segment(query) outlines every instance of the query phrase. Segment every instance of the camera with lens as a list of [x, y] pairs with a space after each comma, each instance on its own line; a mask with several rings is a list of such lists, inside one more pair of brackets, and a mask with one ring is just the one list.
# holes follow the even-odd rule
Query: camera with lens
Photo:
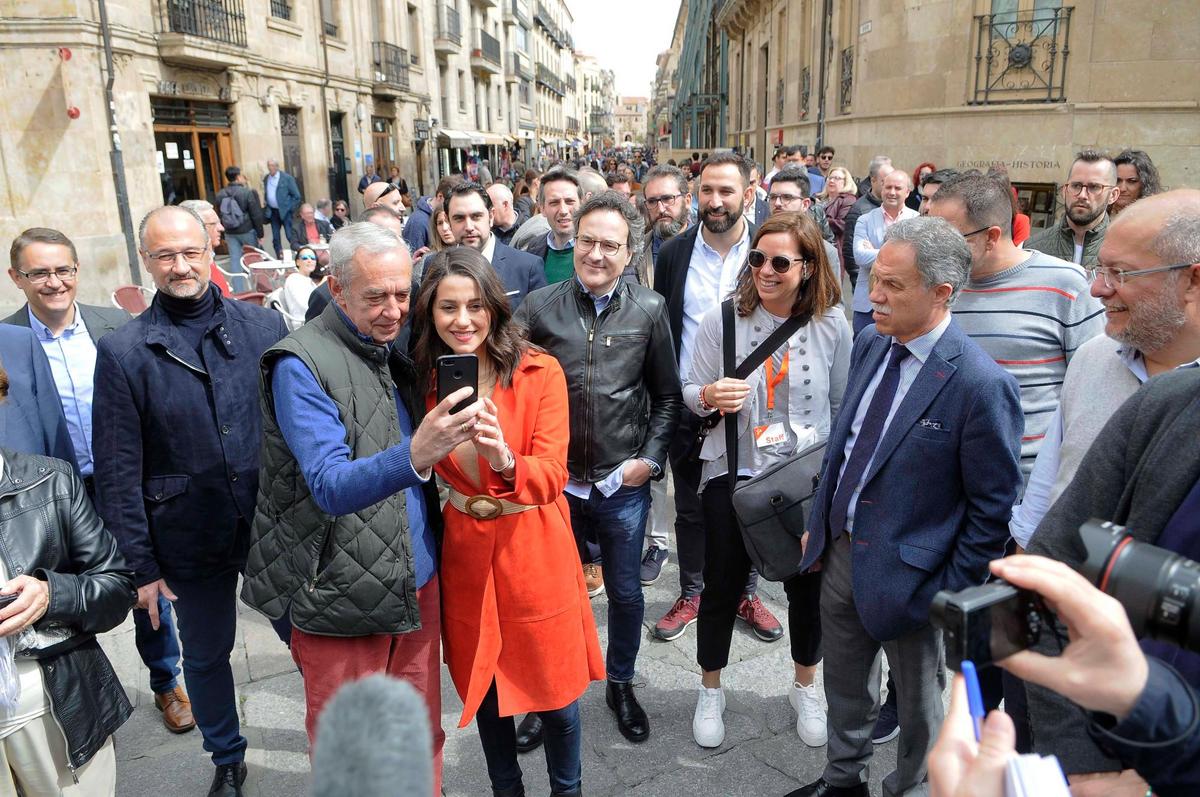
[[[1178, 554], [1135, 540], [1125, 527], [1093, 518], [1080, 527], [1079, 533], [1087, 556], [1077, 570], [1099, 589], [1118, 600], [1125, 609], [1136, 636], [1158, 640], [1189, 650], [1200, 651], [1200, 564]], [[958, 671], [964, 659], [981, 668], [1035, 644], [1043, 632], [1054, 632], [1043, 603], [1038, 595], [998, 580], [956, 592], [942, 591], [935, 596], [931, 608], [931, 622], [942, 629], [948, 666]]]

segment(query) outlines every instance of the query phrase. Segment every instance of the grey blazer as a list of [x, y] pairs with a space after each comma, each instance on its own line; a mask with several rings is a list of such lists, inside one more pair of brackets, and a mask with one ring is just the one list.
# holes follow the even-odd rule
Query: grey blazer
[[[118, 308], [109, 308], [76, 303], [88, 332], [94, 343], [126, 323], [132, 318], [129, 314]], [[0, 322], [2, 323], [31, 328], [29, 316], [29, 306], [26, 304], [17, 311]]]

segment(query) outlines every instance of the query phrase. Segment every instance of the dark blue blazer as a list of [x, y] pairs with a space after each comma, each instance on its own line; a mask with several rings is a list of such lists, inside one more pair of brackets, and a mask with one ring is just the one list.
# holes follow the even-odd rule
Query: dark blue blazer
[[258, 399], [259, 361], [264, 351], [289, 333], [282, 316], [276, 311], [221, 297], [218, 290], [216, 311], [198, 353], [178, 332], [156, 298], [148, 310], [99, 341], [93, 401], [93, 451], [98, 509], [105, 524], [116, 538], [140, 586], [162, 577], [194, 580], [243, 567], [256, 500], [262, 420]]
[[[939, 589], [957, 590], [984, 582], [989, 561], [1001, 556], [1008, 534], [1008, 521], [1021, 484], [1019, 454], [1024, 425], [1017, 382], [951, 321], [917, 376], [884, 433], [865, 478], [855, 512], [853, 546], [853, 592], [859, 615], [867, 632], [878, 641], [895, 639], [927, 623], [932, 598]], [[827, 521], [850, 427], [867, 386], [888, 353], [892, 338], [880, 335], [872, 324], [856, 337], [845, 398], [830, 435], [812, 516], [804, 566], [809, 567], [821, 557], [832, 538]]]
[[[280, 168], [278, 183], [276, 189], [276, 199], [281, 217], [286, 218], [298, 209], [303, 200], [294, 177]], [[262, 205], [264, 209], [264, 216], [267, 205], [267, 180], [269, 176], [269, 171], [263, 178]]]
[[511, 308], [515, 312], [528, 293], [547, 285], [543, 260], [535, 255], [514, 249], [502, 243], [497, 238], [492, 260], [492, 265], [503, 283], [510, 302]]
[[62, 459], [76, 466], [75, 453], [50, 366], [40, 343], [31, 329], [4, 323], [0, 327], [0, 363], [8, 375], [9, 391], [7, 399], [0, 402], [0, 446], [25, 453], [49, 456]]

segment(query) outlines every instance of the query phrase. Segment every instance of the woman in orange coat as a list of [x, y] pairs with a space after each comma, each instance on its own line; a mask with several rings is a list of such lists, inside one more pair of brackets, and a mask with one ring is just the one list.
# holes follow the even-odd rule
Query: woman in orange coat
[[[568, 404], [564, 373], [555, 358], [526, 344], [511, 314], [503, 286], [485, 258], [473, 248], [457, 246], [429, 256], [413, 313], [414, 358], [419, 373], [434, 374], [437, 357], [449, 354], [476, 354], [479, 368], [479, 394], [486, 404], [475, 425], [476, 435], [434, 468], [450, 488], [441, 565], [444, 652], [451, 676], [464, 705], [460, 728], [475, 716], [495, 796], [524, 796], [517, 756], [513, 715], [536, 710], [543, 717], [547, 762], [553, 795], [579, 795], [581, 779], [581, 729], [577, 700], [591, 681], [605, 678], [605, 668], [563, 494], [567, 480]], [[431, 389], [429, 406], [437, 402]]]

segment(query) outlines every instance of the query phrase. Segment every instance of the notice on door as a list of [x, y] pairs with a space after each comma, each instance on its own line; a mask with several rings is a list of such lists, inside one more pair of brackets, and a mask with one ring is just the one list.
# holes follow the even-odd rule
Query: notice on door
[[166, 159], [179, 159], [179, 151], [178, 144], [174, 142], [165, 142]]
[[195, 166], [194, 160], [190, 159], [183, 159], [183, 167], [188, 170], [194, 170]]
[[158, 173], [165, 173], [165, 161], [163, 152], [160, 150], [156, 150], [156, 164]]

